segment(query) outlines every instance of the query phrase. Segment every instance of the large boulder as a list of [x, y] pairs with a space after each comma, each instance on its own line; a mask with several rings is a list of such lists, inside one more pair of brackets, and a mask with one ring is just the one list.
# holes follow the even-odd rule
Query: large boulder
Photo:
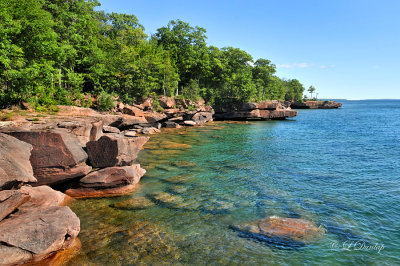
[[45, 208], [57, 206], [64, 206], [69, 197], [65, 194], [61, 192], [54, 190], [48, 186], [44, 185], [42, 186], [35, 187], [25, 186], [21, 187], [20, 192], [29, 196], [29, 200], [24, 203], [18, 208], [19, 212], [25, 212], [34, 211], [40, 208]]
[[284, 218], [275, 216], [271, 216], [257, 221], [242, 225], [232, 226], [232, 228], [247, 236], [263, 241], [278, 245], [300, 246], [313, 241], [317, 240], [323, 236], [325, 232], [325, 228], [316, 226], [313, 222], [302, 219], [290, 218]]
[[104, 124], [104, 125], [109, 126], [116, 127], [121, 130], [123, 130], [131, 128], [136, 125], [143, 123], [147, 123], [147, 119], [145, 117], [139, 116], [133, 116], [125, 114], [121, 114], [123, 115], [107, 115], [103, 116]]
[[153, 112], [146, 112], [145, 115], [144, 115], [147, 122], [148, 123], [153, 123], [165, 121], [167, 119], [167, 115], [163, 113]]
[[176, 104], [175, 99], [171, 97], [163, 96], [161, 98], [160, 96], [159, 102], [161, 106], [162, 107], [168, 109], [174, 108]]
[[12, 215], [11, 217], [0, 222], [0, 264], [19, 264], [42, 259], [53, 253], [71, 246], [74, 242], [80, 230], [80, 222], [78, 217], [73, 213], [69, 207], [51, 207], [39, 209], [34, 211]]
[[16, 210], [19, 207], [30, 199], [30, 196], [26, 193], [24, 193], [18, 190], [3, 190], [5, 191], [0, 191], [0, 221], [1, 221]]
[[183, 115], [184, 120], [189, 120], [193, 121], [197, 124], [203, 124], [207, 122], [212, 121], [213, 117], [213, 114], [210, 112], [195, 112], [193, 113], [188, 113]]
[[121, 167], [110, 167], [91, 173], [85, 177], [80, 180], [77, 188], [72, 188], [67, 190], [66, 193], [71, 196], [76, 197], [84, 197], [103, 196], [115, 194], [123, 194], [123, 191], [130, 192], [140, 180], [140, 178], [147, 172], [137, 164], [134, 165]]
[[84, 150], [82, 148], [76, 136], [70, 133], [59, 131], [16, 131], [7, 133], [34, 146], [30, 157], [30, 162], [33, 168], [34, 176], [37, 178], [38, 184], [43, 185], [41, 184], [53, 185], [84, 176], [91, 170], [91, 167], [86, 165], [85, 162], [88, 157]]
[[133, 116], [144, 116], [144, 112], [140, 109], [136, 107], [128, 105], [124, 105], [124, 106], [122, 110], [123, 113], [126, 114]]
[[132, 165], [136, 159], [139, 152], [143, 145], [148, 141], [149, 137], [132, 137], [128, 138], [117, 134], [106, 134], [97, 141], [88, 142], [86, 147], [91, 165], [96, 168], [103, 168], [115, 166], [123, 166]]
[[37, 181], [33, 174], [33, 170], [29, 159], [33, 148], [31, 144], [18, 140], [18, 139], [8, 135], [0, 133], [0, 190], [5, 189], [11, 188], [18, 185], [18, 184]]
[[88, 141], [92, 141], [97, 140], [102, 136], [103, 124], [103, 120], [95, 121], [76, 120], [74, 121], [62, 121], [57, 124], [58, 127], [64, 129], [68, 132], [73, 134], [76, 135], [82, 146], [85, 146]]

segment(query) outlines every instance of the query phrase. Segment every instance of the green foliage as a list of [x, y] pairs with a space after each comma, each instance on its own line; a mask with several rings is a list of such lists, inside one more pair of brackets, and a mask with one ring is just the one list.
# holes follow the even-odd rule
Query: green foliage
[[112, 95], [104, 91], [103, 91], [98, 95], [97, 99], [98, 103], [98, 109], [104, 111], [108, 111], [115, 107], [114, 99]]
[[303, 100], [303, 96], [304, 88], [302, 84], [296, 79], [293, 79], [289, 80], [285, 80], [283, 81], [286, 91], [285, 96], [285, 100], [288, 101], [297, 101], [302, 102]]
[[[298, 80], [282, 80], [275, 75], [275, 66], [268, 59], [259, 59], [253, 63], [251, 55], [240, 49], [231, 47], [219, 48], [206, 45], [206, 30], [179, 20], [173, 20], [149, 37], [144, 33], [144, 28], [134, 15], [103, 12], [96, 9], [100, 4], [97, 0], [0, 0], [0, 108], [18, 104], [24, 101], [29, 102], [36, 110], [49, 110], [55, 105], [62, 104], [67, 105], [92, 106], [90, 94], [99, 95], [99, 107], [103, 110], [111, 110], [113, 103], [111, 94], [119, 96], [122, 101], [131, 104], [134, 100], [151, 97], [156, 100], [158, 95], [176, 96], [194, 100], [201, 98], [212, 104], [234, 104], [247, 101], [257, 101], [269, 99], [302, 100], [298, 96], [305, 90]], [[160, 110], [161, 106], [154, 106]]]

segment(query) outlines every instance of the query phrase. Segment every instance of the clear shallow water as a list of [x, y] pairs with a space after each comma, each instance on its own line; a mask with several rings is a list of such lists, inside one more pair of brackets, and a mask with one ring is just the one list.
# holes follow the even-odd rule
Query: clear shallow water
[[[69, 265], [190, 264], [260, 265], [264, 264], [289, 265], [360, 265], [395, 265], [400, 263], [400, 101], [345, 101], [342, 110], [300, 110], [298, 116], [292, 120], [247, 123], [215, 123], [204, 127], [170, 131], [166, 133], [153, 136], [139, 156], [139, 161], [148, 172], [142, 179], [136, 192], [128, 196], [114, 198], [77, 200], [71, 206], [81, 219], [81, 253]], [[326, 228], [327, 232], [321, 240], [298, 249], [285, 249], [239, 236], [236, 232], [230, 229], [230, 225], [245, 223], [272, 215], [309, 219]], [[148, 196], [155, 192], [167, 192], [174, 198], [169, 204], [161, 204], [142, 210], [120, 210], [109, 206], [134, 197]], [[384, 245], [383, 251], [359, 249], [362, 242], [366, 246]]]

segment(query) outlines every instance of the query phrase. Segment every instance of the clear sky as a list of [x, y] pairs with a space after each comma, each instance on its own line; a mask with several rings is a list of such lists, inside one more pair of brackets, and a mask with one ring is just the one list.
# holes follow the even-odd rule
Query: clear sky
[[277, 65], [277, 75], [281, 77], [299, 79], [307, 89], [311, 84], [315, 86], [320, 98], [371, 99], [384, 98], [400, 98], [400, 0], [247, 0], [200, 0], [194, 1], [186, 0], [99, 0], [105, 12], [114, 12], [135, 14], [149, 35], [173, 19], [180, 19], [193, 25], [207, 29], [208, 44], [220, 47], [231, 46], [245, 50], [252, 55], [254, 59], [267, 58]]

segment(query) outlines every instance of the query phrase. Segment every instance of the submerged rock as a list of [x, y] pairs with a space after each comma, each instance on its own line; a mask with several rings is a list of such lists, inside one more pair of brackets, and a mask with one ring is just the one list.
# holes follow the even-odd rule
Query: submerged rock
[[189, 187], [180, 185], [176, 185], [169, 188], [169, 190], [173, 193], [180, 194], [184, 193], [189, 189], [187, 188]]
[[173, 205], [178, 204], [183, 202], [183, 198], [179, 196], [173, 195], [166, 192], [156, 192], [149, 195], [152, 200], [158, 203]]
[[164, 180], [169, 183], [180, 184], [187, 183], [193, 180], [193, 176], [191, 174], [188, 174], [184, 175], [179, 175], [170, 177]]
[[31, 144], [29, 144], [11, 136], [4, 134], [0, 133], [0, 190], [5, 189], [11, 188], [18, 185], [22, 183], [33, 182], [37, 181], [33, 174], [33, 170], [30, 161], [31, 152], [33, 148]]
[[152, 201], [144, 197], [138, 197], [120, 202], [110, 205], [112, 207], [117, 209], [126, 210], [137, 210], [144, 209], [155, 206], [155, 203]]
[[254, 238], [258, 240], [278, 245], [289, 246], [301, 246], [307, 243], [317, 240], [322, 237], [325, 232], [325, 228], [316, 226], [313, 222], [302, 219], [290, 218], [283, 218], [275, 216], [271, 216], [254, 222], [242, 225], [232, 226], [232, 228], [246, 235], [246, 236]]
[[178, 167], [195, 167], [196, 165], [196, 163], [195, 162], [187, 161], [178, 161], [176, 162], [175, 162], [171, 165]]
[[224, 214], [229, 212], [233, 210], [234, 204], [231, 202], [220, 200], [217, 200], [210, 202], [202, 207], [202, 210], [205, 212], [215, 214]]

